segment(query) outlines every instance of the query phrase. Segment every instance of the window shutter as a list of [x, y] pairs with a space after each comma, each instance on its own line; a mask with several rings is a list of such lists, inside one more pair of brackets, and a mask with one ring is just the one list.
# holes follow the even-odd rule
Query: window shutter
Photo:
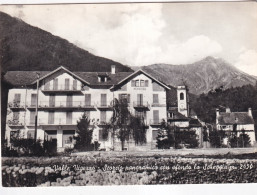
[[131, 86], [134, 87], [135, 87], [135, 80], [132, 80], [131, 82]]
[[153, 94], [153, 103], [159, 103], [158, 94]]
[[73, 90], [77, 90], [77, 80], [73, 80]]
[[72, 102], [73, 99], [73, 96], [71, 95], [67, 95], [66, 104], [67, 107], [72, 107], [73, 100]]
[[31, 94], [31, 106], [35, 107], [36, 105], [37, 94]]
[[35, 111], [30, 111], [30, 124], [35, 124]]
[[70, 85], [70, 81], [69, 78], [66, 78], [65, 81], [65, 90], [69, 90], [70, 88], [69, 89]]
[[85, 94], [85, 106], [91, 106], [91, 94]]
[[127, 102], [130, 103], [130, 94], [128, 94], [127, 97]]
[[146, 80], [145, 81], [145, 87], [148, 87], [148, 82], [150, 81]]
[[17, 93], [16, 95], [15, 93], [14, 102], [17, 107], [19, 107], [20, 106], [21, 94]]
[[54, 124], [54, 112], [50, 111], [52, 112], [49, 112], [48, 117], [48, 124]]
[[53, 82], [53, 88], [54, 90], [58, 90], [58, 78], [55, 78]]

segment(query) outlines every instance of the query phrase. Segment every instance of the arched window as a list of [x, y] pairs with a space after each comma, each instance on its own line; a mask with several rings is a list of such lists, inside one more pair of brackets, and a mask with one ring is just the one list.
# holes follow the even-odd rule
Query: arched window
[[184, 100], [184, 93], [180, 93], [180, 100]]

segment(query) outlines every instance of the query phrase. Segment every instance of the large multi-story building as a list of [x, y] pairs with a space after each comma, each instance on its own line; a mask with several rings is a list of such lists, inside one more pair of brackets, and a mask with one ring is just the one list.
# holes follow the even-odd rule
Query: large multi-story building
[[[131, 113], [137, 116], [143, 116], [148, 128], [146, 135], [147, 143], [143, 146], [134, 146], [133, 141], [125, 143], [125, 147], [130, 150], [135, 149], [152, 149], [156, 147], [156, 138], [158, 129], [162, 120], [167, 120], [166, 91], [169, 87], [142, 70], [134, 72], [116, 72], [113, 65], [109, 73], [85, 72], [72, 72], [62, 66], [53, 71], [41, 71], [37, 72], [31, 71], [10, 71], [6, 73], [5, 80], [11, 84], [13, 88], [9, 90], [8, 99], [8, 109], [6, 131], [6, 137], [9, 141], [13, 132], [19, 130], [24, 138], [34, 137], [35, 129], [35, 124], [36, 106], [38, 101], [38, 111], [37, 140], [53, 139], [57, 141], [57, 147], [59, 151], [71, 146], [73, 142], [71, 138], [75, 135], [78, 120], [85, 112], [90, 119], [95, 121], [95, 128], [93, 134], [93, 140], [99, 142], [101, 148], [109, 149], [113, 147], [111, 138], [104, 140], [102, 138], [102, 129], [106, 122], [108, 122], [112, 116], [112, 111], [111, 104], [114, 99], [126, 98]], [[37, 92], [37, 82], [40, 84]], [[121, 149], [121, 147], [115, 147], [115, 149]], [[181, 105], [180, 109], [185, 109]], [[119, 144], [118, 139], [115, 144]]]

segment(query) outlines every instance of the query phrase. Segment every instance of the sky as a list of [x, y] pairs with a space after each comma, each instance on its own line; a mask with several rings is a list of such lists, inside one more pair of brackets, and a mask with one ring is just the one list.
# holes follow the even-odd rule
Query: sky
[[8, 14], [19, 18], [31, 25], [35, 26], [68, 40], [70, 42], [96, 55], [108, 58], [130, 66], [141, 66], [159, 63], [163, 63], [176, 65], [193, 63], [208, 56], [212, 56], [218, 58], [222, 58], [246, 73], [257, 76], [257, 3], [253, 2], [206, 2], [204, 3], [159, 3], [107, 4], [81, 4], [47, 5], [1, 5], [0, 10]]

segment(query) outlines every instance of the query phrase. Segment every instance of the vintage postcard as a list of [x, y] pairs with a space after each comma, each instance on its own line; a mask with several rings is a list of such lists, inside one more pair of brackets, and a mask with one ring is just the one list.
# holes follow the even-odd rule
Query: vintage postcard
[[195, 2], [193, 3], [143, 3], [85, 4], [0, 5], [1, 120], [1, 175], [3, 187], [103, 186], [116, 185], [198, 184], [245, 183], [257, 183], [257, 47], [257, 2]]

